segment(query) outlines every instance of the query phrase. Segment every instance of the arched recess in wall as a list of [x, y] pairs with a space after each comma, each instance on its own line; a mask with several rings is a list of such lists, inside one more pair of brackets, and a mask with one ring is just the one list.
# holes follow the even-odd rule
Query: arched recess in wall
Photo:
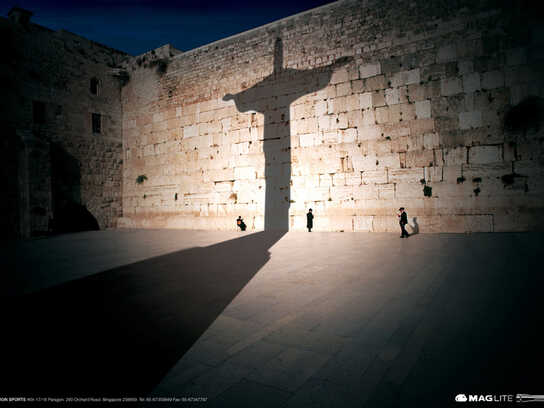
[[62, 146], [57, 143], [51, 143], [51, 177], [52, 191], [53, 217], [51, 229], [56, 233], [76, 232], [90, 230], [100, 230], [99, 225], [96, 219], [90, 211], [82, 204], [81, 193], [81, 176], [79, 160], [67, 152]]

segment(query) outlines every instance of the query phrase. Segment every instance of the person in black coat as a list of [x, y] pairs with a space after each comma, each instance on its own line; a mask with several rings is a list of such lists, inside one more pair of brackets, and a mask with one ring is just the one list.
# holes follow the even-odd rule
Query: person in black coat
[[314, 217], [312, 213], [312, 209], [310, 208], [308, 213], [307, 214], [307, 227], [309, 232], [311, 232], [311, 230], [313, 227], [313, 219]]
[[237, 226], [240, 227], [241, 231], [245, 231], [246, 229], [246, 225], [240, 215], [237, 220]]
[[410, 237], [404, 226], [408, 223], [407, 219], [407, 215], [403, 206], [399, 210], [399, 215], [398, 213], [400, 227], [401, 229], [401, 234], [400, 238]]

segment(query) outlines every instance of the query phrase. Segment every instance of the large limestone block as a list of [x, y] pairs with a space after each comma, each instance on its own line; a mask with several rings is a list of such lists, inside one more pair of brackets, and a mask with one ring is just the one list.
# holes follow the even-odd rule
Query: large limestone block
[[424, 233], [443, 233], [447, 232], [452, 233], [461, 233], [465, 231], [464, 221], [462, 217], [458, 216], [445, 216], [437, 215], [435, 216], [421, 216], [417, 219], [419, 228], [419, 232]]
[[[294, 113], [292, 117], [292, 119], [300, 119], [312, 117], [314, 116], [314, 106], [310, 103], [303, 103], [294, 106]], [[281, 120], [280, 116], [277, 120]]]
[[306, 202], [325, 201], [329, 199], [330, 198], [330, 194], [329, 187], [314, 187], [314, 188], [306, 190], [306, 194], [304, 196], [304, 201]]
[[497, 88], [504, 86], [504, 75], [502, 71], [490, 71], [482, 74], [482, 78], [481, 87], [487, 90]]
[[372, 91], [381, 90], [386, 88], [386, 84], [385, 77], [384, 75], [379, 75], [364, 79], [365, 83], [365, 91]]
[[358, 136], [358, 133], [356, 128], [349, 128], [344, 130], [343, 130], [338, 133], [339, 139], [337, 140], [341, 143], [353, 143], [357, 140]]
[[443, 167], [441, 166], [434, 166], [432, 167], [425, 167], [424, 172], [424, 174], [426, 182], [439, 182], [443, 181]]
[[472, 111], [468, 112], [459, 112], [459, 128], [463, 130], [466, 129], [478, 128], [478, 127], [482, 126], [483, 122], [482, 111]]
[[379, 157], [384, 156], [385, 156], [391, 153], [391, 141], [385, 140], [381, 139], [383, 140], [373, 141], [369, 141], [367, 144], [368, 153], [373, 154]]
[[372, 106], [374, 107], [378, 107], [385, 106], [386, 104], [384, 91], [377, 91], [372, 93]]
[[391, 123], [396, 124], [402, 122], [407, 122], [411, 121], [416, 118], [415, 109], [415, 104], [406, 103], [399, 104], [393, 105], [389, 107], [389, 113], [388, 118]]
[[319, 186], [322, 187], [328, 187], [332, 186], [332, 175], [330, 174], [319, 174]]
[[198, 135], [198, 126], [196, 125], [188, 125], [190, 126], [185, 126], [183, 129], [183, 138], [188, 138], [197, 137]]
[[480, 164], [502, 162], [502, 148], [501, 144], [496, 146], [474, 146], [469, 149], [468, 161], [469, 163]]
[[[340, 232], [353, 232], [353, 217], [349, 216], [340, 216], [328, 216], [328, 224], [327, 231]], [[318, 231], [320, 230], [320, 226], [316, 225]]]
[[332, 175], [332, 182], [334, 186], [345, 186], [346, 184], [346, 173], [336, 173]]
[[421, 198], [424, 196], [423, 191], [423, 185], [420, 183], [402, 183], [396, 184], [395, 191], [395, 198], [398, 199], [417, 198]]
[[359, 187], [347, 186], [332, 186], [330, 189], [330, 196], [332, 200], [338, 201], [345, 200], [349, 200], [353, 198], [353, 192], [354, 188], [358, 188]]
[[231, 181], [225, 181], [223, 182], [218, 182], [214, 183], [214, 185], [215, 191], [219, 192], [223, 192], [232, 191], [233, 189], [233, 182]]
[[316, 138], [314, 133], [310, 133], [306, 134], [300, 134], [299, 137], [299, 142], [301, 147], [307, 147], [314, 146], [316, 143]]
[[303, 214], [290, 214], [289, 221], [289, 230], [292, 231], [307, 231], [306, 225], [307, 219], [306, 221], [306, 216]]
[[465, 232], [494, 232], [493, 220], [493, 216], [489, 214], [484, 215], [464, 215], [465, 227]]
[[368, 64], [363, 65], [359, 66], [359, 70], [360, 78], [363, 79], [367, 78], [381, 74], [381, 66], [379, 62], [378, 63]]
[[153, 145], [146, 145], [148, 146], [144, 146], [143, 153], [144, 156], [150, 156], [155, 154], [155, 146]]
[[234, 178], [237, 179], [255, 179], [256, 177], [256, 169], [253, 167], [240, 167], [234, 169]]
[[406, 168], [422, 167], [426, 167], [434, 164], [434, 154], [433, 150], [417, 150], [413, 151], [406, 152]]
[[373, 230], [373, 216], [356, 216], [354, 217], [353, 218], [353, 230], [357, 232], [372, 232]]
[[359, 186], [362, 182], [361, 175], [361, 171], [356, 171], [353, 173], [349, 173], [345, 175], [346, 185]]
[[435, 129], [435, 124], [434, 119], [431, 118], [427, 119], [418, 119], [409, 121], [410, 135], [413, 137], [418, 135], [422, 135], [426, 133], [433, 132]]
[[463, 174], [464, 165], [453, 165], [451, 166], [445, 166], [443, 167], [442, 176], [442, 181], [449, 183], [456, 183], [458, 178], [462, 176]]
[[399, 72], [393, 75], [391, 79], [391, 87], [399, 87], [405, 85], [415, 84], [420, 82], [420, 72], [419, 68], [411, 70]]
[[373, 232], [399, 232], [400, 234], [400, 229], [398, 219], [396, 216], [386, 216], [378, 215], [373, 217]]
[[455, 44], [448, 44], [443, 46], [442, 46], [438, 49], [437, 56], [437, 63], [443, 63], [452, 61], [456, 60], [457, 57], [456, 46]]
[[378, 163], [378, 158], [374, 155], [369, 155], [365, 156], [361, 155], [356, 155], [352, 157], [352, 162], [354, 171], [358, 172], [370, 170], [376, 170]]
[[400, 93], [398, 88], [389, 88], [385, 90], [385, 101], [387, 105], [392, 105], [400, 103]]
[[333, 126], [334, 122], [331, 121], [336, 121], [336, 115], [324, 115], [318, 117], [318, 127], [319, 131], [328, 131], [334, 128]]
[[391, 183], [387, 184], [379, 184], [377, 185], [378, 191], [378, 198], [381, 200], [390, 200], [395, 199], [395, 185], [394, 183]]
[[265, 203], [265, 193], [264, 189], [259, 190], [257, 189], [248, 188], [240, 191], [236, 193], [237, 195], [237, 203]]
[[428, 133], [424, 135], [423, 136], [423, 145], [425, 149], [434, 149], [440, 146], [440, 138], [438, 134], [439, 133]]
[[348, 126], [350, 128], [359, 128], [363, 126], [363, 114], [361, 110], [352, 110], [347, 112], [347, 116]]
[[314, 108], [315, 114], [315, 116], [320, 117], [318, 116], [326, 115], [328, 110], [328, 106], [327, 101], [321, 100], [317, 101], [316, 101]]
[[418, 119], [427, 119], [431, 117], [431, 101], [427, 100], [423, 100], [425, 101], [419, 101], [415, 103], [415, 114]]
[[373, 107], [372, 104], [372, 92], [365, 92], [367, 93], [363, 93], [359, 94], [359, 104], [361, 109], [368, 109]]
[[[381, 138], [381, 135], [380, 128], [376, 126], [374, 126], [374, 122], [372, 122], [372, 124], [358, 128], [358, 141], [377, 140]], [[364, 116], [366, 113], [365, 111]]]
[[389, 154], [387, 154], [379, 156], [378, 155], [377, 165], [377, 169], [400, 169], [401, 167], [399, 154], [393, 153]]
[[[455, 198], [461, 207], [466, 206], [470, 206], [471, 202], [470, 197], [474, 196], [473, 190], [475, 187], [470, 183], [459, 183], [456, 181], [452, 183], [445, 182], [435, 183], [431, 183], [430, 186], [432, 189], [432, 197], [449, 198]], [[423, 191], [422, 194], [423, 197]]]
[[465, 164], [467, 163], [467, 147], [458, 147], [456, 148], [449, 148], [443, 149], [444, 153], [444, 162], [446, 166], [449, 166]]
[[344, 97], [347, 95], [351, 95], [352, 92], [351, 87], [351, 82], [347, 81], [349, 82], [346, 82], [340, 83], [336, 85], [336, 93], [337, 97]]
[[478, 91], [481, 89], [480, 80], [480, 74], [478, 73], [467, 73], [469, 74], [463, 75], [463, 86], [464, 92], [468, 94], [473, 92]]
[[[378, 170], [369, 170], [363, 171], [361, 175], [362, 177], [362, 182], [365, 184], [378, 184], [387, 183], [388, 179], [387, 174], [387, 169], [382, 169]], [[360, 176], [357, 178], [360, 180]]]
[[[541, 217], [529, 212], [525, 213], [521, 213], [516, 211], [512, 211], [508, 213], [495, 214], [493, 217], [494, 225], [494, 232], [514, 232], [542, 230], [544, 226]], [[542, 212], [542, 207], [539, 211]]]
[[347, 111], [347, 103], [346, 105], [347, 100], [345, 96], [339, 96], [341, 97], [332, 98], [327, 101], [328, 108], [327, 109], [327, 113], [330, 114], [336, 114]]
[[331, 76], [330, 84], [334, 84], [343, 83], [349, 81], [349, 77], [348, 72], [346, 68], [341, 68], [333, 71], [332, 78]]
[[420, 183], [421, 179], [423, 179], [425, 174], [423, 168], [407, 168], [403, 169], [390, 169], [388, 173], [388, 181], [391, 183]]
[[463, 87], [462, 80], [459, 78], [449, 78], [445, 79], [442, 79], [441, 84], [441, 94], [444, 96], [451, 96], [463, 92]]
[[327, 144], [334, 144], [339, 143], [341, 142], [340, 137], [341, 132], [344, 132], [341, 130], [337, 130], [335, 131], [327, 132], [323, 132], [321, 135], [319, 140], [315, 141], [315, 144], [319, 146], [320, 142]]
[[353, 186], [353, 199], [357, 200], [378, 199], [378, 190], [374, 184], [369, 184], [367, 185], [363, 184], [358, 186]]
[[336, 116], [336, 120], [331, 122], [331, 128], [334, 129], [345, 129], [349, 126], [348, 125], [347, 113], [343, 112], [345, 113], [340, 113]]
[[390, 121], [390, 110], [391, 108], [386, 106], [382, 106], [375, 109], [375, 119], [378, 124], [382, 124], [386, 123]]

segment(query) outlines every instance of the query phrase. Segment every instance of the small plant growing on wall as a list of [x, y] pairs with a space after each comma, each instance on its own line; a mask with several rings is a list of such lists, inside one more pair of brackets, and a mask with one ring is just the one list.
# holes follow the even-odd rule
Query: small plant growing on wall
[[423, 189], [424, 196], [427, 197], [431, 197], [432, 195], [432, 187], [425, 185]]
[[[526, 192], [528, 192], [527, 176], [525, 176], [514, 172], [510, 174], [506, 174], [501, 177], [501, 180], [505, 188], [510, 188], [518, 190], [522, 189]], [[520, 181], [516, 181], [517, 178]], [[523, 184], [520, 183], [523, 182]]]
[[136, 179], [136, 184], [142, 185], [140, 184], [142, 184], [147, 180], [147, 176], [145, 175], [139, 175]]
[[467, 179], [463, 176], [459, 177], [457, 179], [457, 184], [461, 184]]
[[478, 186], [477, 188], [473, 190], [473, 191], [476, 197], [477, 196], [478, 196], [481, 191], [481, 190]]
[[512, 174], [506, 174], [501, 177], [501, 180], [505, 186], [509, 186], [513, 184], [514, 184], [516, 175], [515, 173], [510, 173]]

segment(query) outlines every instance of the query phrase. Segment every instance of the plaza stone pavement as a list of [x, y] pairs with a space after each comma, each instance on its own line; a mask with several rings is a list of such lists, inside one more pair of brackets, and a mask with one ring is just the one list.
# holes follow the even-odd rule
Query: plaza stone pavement
[[347, 407], [450, 406], [458, 394], [544, 394], [542, 317], [544, 303], [541, 261], [543, 233], [463, 234], [420, 234], [401, 240], [397, 234], [359, 233], [256, 233], [159, 230], [122, 230], [80, 233], [4, 246], [4, 256], [16, 269], [4, 275], [2, 310], [5, 331], [1, 355], [4, 371], [13, 373], [0, 387], [0, 394], [143, 396], [206, 399], [196, 405], [248, 407]]

